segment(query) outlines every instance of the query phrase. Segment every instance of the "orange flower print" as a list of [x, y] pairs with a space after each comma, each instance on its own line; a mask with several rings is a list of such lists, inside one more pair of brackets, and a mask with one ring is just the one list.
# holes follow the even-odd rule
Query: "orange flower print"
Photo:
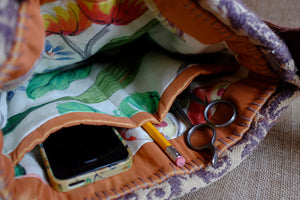
[[109, 32], [108, 28], [111, 24], [116, 25], [126, 25], [133, 21], [139, 17], [148, 9], [143, 0], [106, 0], [94, 1], [92, 2], [88, 0], [77, 0], [76, 2], [82, 11], [92, 22], [97, 24], [106, 25], [106, 26], [92, 37], [88, 42], [85, 49], [85, 55], [88, 57], [92, 55], [92, 48], [95, 43], [102, 38], [105, 34]]
[[92, 2], [88, 0], [76, 0], [77, 3], [85, 15], [91, 20], [95, 23], [100, 24], [109, 24], [122, 25], [126, 25], [136, 19], [144, 13], [147, 9], [146, 5], [145, 5], [143, 0], [103, 0], [97, 1]]
[[[45, 26], [46, 36], [55, 34], [61, 36], [66, 44], [83, 59], [90, 57], [93, 54], [92, 49], [97, 41], [99, 41], [103, 36], [109, 32], [109, 27], [111, 24], [119, 26], [120, 25], [126, 25], [138, 18], [147, 10], [147, 6], [145, 5], [143, 0], [99, 0], [95, 1], [87, 0], [62, 0], [55, 2], [55, 0], [40, 0], [47, 13], [42, 14]], [[88, 32], [88, 36], [85, 41], [86, 43], [84, 47], [80, 47], [68, 36], [76, 36], [88, 29], [93, 24], [99, 24], [98, 31], [94, 32]], [[93, 29], [93, 31], [97, 30], [97, 29]], [[57, 6], [50, 7], [54, 5]]]
[[47, 37], [48, 36], [52, 34], [71, 35], [76, 35], [87, 29], [92, 23], [80, 10], [80, 9], [76, 3], [69, 1], [64, 5], [57, 6], [51, 9], [55, 12], [51, 12], [42, 15], [43, 17], [46, 33]]

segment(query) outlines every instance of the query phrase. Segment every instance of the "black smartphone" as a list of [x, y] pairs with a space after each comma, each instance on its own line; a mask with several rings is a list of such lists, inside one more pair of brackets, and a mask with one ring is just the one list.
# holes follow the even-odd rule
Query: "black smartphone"
[[78, 125], [70, 127], [63, 128], [56, 132], [51, 134], [40, 146], [41, 152], [46, 168], [51, 185], [58, 191], [68, 191], [82, 186], [120, 173], [129, 169], [132, 164], [132, 154], [125, 142], [115, 128], [108, 126], [84, 125]]

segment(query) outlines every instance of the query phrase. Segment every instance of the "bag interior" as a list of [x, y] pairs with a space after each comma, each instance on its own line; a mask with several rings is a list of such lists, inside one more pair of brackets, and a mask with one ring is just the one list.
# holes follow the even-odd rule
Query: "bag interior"
[[[187, 88], [196, 95], [209, 101], [224, 99], [232, 101], [237, 107], [238, 116], [234, 123], [227, 127], [216, 128], [217, 138], [215, 143], [221, 160], [216, 167], [221, 167], [226, 160], [222, 156], [224, 152], [240, 141], [244, 134], [250, 129], [253, 122], [259, 119], [258, 113], [266, 104], [281, 82], [281, 79], [270, 65], [259, 47], [248, 38], [235, 33], [210, 13], [194, 5], [196, 14], [201, 12], [207, 20], [196, 21], [191, 19], [189, 26], [172, 13], [162, 7], [158, 8], [165, 11], [164, 15], [177, 22], [176, 26], [185, 30], [185, 34], [170, 23], [166, 26], [159, 18], [148, 18], [152, 12], [143, 10], [140, 16], [140, 27], [129, 31], [131, 36], [120, 36], [104, 44], [91, 43], [87, 42], [85, 51], [77, 50], [76, 44], [85, 40], [83, 34], [74, 37], [67, 31], [60, 35], [55, 33], [56, 27], [51, 22], [52, 17], [42, 2], [41, 14], [49, 23], [45, 28], [46, 36], [43, 56], [31, 76], [19, 86], [5, 93], [7, 101], [7, 122], [2, 129], [4, 143], [2, 153], [11, 159], [19, 185], [27, 179], [32, 184], [42, 184], [46, 189], [50, 187], [37, 146], [53, 133], [63, 128], [80, 124], [113, 126], [117, 128], [133, 153], [133, 164], [128, 171], [69, 192], [61, 193], [47, 189], [47, 194], [54, 198], [93, 197], [97, 196], [115, 198], [119, 197], [141, 188], [147, 188], [160, 183], [172, 176], [192, 173], [203, 169], [211, 165], [210, 151], [204, 150], [199, 153], [187, 148], [185, 138], [187, 127], [171, 111], [172, 104], [177, 96]], [[186, 159], [186, 165], [180, 168], [172, 163], [141, 127], [147, 121], [152, 122], [156, 127]], [[190, 102], [182, 102], [193, 123], [203, 123], [203, 106]], [[231, 114], [216, 110], [210, 117], [215, 119], [227, 117]], [[76, 4], [70, 1], [68, 5], [59, 5], [63, 8], [75, 8]], [[71, 47], [81, 56], [72, 58]], [[69, 47], [60, 45], [61, 41], [69, 43]], [[59, 3], [53, 4], [51, 8], [55, 11]], [[30, 167], [23, 168], [27, 163], [31, 163]], [[133, 27], [138, 25], [133, 23], [127, 26]], [[101, 26], [94, 20], [95, 27]], [[193, 15], [185, 15], [182, 11], [186, 19]], [[59, 65], [61, 61], [68, 64]], [[61, 20], [60, 27], [65, 24]], [[97, 37], [104, 33], [98, 32]], [[193, 24], [197, 24], [197, 29]]]

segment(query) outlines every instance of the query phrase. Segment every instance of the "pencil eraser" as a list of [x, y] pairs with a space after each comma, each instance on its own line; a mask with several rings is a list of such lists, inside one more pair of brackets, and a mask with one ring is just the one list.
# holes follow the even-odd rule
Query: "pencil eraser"
[[186, 161], [184, 157], [183, 156], [179, 156], [175, 161], [175, 164], [179, 167], [183, 167], [185, 165], [185, 161]]

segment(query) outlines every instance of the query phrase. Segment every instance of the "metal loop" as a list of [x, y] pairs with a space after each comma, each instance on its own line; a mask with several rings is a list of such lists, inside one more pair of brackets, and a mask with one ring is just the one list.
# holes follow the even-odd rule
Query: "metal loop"
[[[214, 143], [216, 139], [216, 132], [214, 126], [210, 124], [206, 123], [202, 123], [194, 126], [189, 130], [186, 139], [187, 139], [187, 143], [191, 149], [198, 151], [200, 150], [207, 149], [207, 148], [211, 150], [214, 149]], [[191, 141], [191, 137], [196, 130], [198, 129], [205, 128], [203, 127], [207, 127], [212, 130], [213, 134], [211, 139], [207, 144], [199, 146], [192, 145]]]
[[[237, 110], [235, 105], [230, 101], [221, 99], [222, 100], [215, 100], [209, 103], [205, 108], [204, 113], [204, 117], [207, 123], [208, 123], [216, 127], [224, 127], [229, 125], [234, 122], [237, 116]], [[209, 111], [212, 107], [216, 105], [217, 104], [226, 104], [232, 107], [233, 113], [231, 117], [228, 121], [225, 122], [220, 124], [216, 124], [211, 122], [208, 117]]]

